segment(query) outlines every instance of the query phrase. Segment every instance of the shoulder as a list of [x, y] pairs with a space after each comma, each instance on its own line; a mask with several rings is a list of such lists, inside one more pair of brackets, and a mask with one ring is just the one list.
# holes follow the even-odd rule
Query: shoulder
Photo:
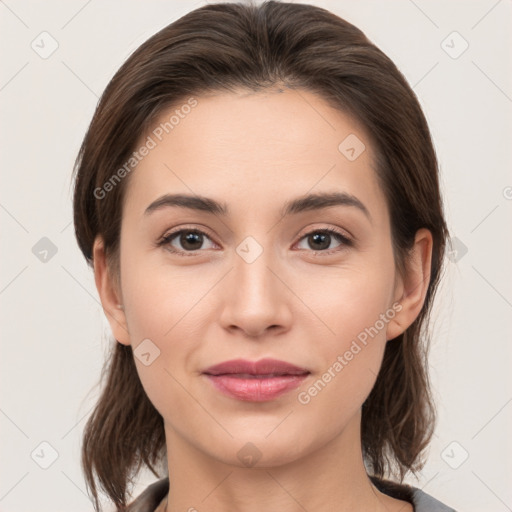
[[454, 509], [444, 504], [436, 499], [430, 495], [417, 488], [413, 488], [413, 501], [414, 507], [416, 512], [456, 512]]
[[157, 508], [168, 492], [169, 486], [169, 478], [167, 477], [159, 480], [151, 484], [126, 508], [126, 512], [157, 512]]
[[423, 491], [413, 486], [398, 483], [374, 477], [370, 477], [371, 480], [376, 487], [382, 492], [396, 498], [408, 501], [413, 505], [415, 512], [456, 512], [454, 509], [441, 502]]

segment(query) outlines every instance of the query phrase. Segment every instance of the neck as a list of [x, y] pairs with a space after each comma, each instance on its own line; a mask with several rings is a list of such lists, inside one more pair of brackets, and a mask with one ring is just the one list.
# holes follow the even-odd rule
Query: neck
[[[241, 512], [259, 512], [263, 510], [279, 510], [283, 512], [302, 512], [306, 511], [325, 512], [341, 512], [394, 510], [389, 501], [397, 501], [379, 492], [370, 481], [363, 463], [360, 440], [360, 415], [346, 427], [342, 433], [323, 446], [310, 451], [292, 462], [282, 464], [269, 462], [263, 467], [241, 467], [235, 456], [231, 464], [214, 458], [192, 445], [178, 433], [166, 425], [166, 436], [169, 473], [169, 494], [166, 512], [204, 510], [211, 512], [225, 512], [232, 509]], [[404, 512], [413, 508], [403, 508]]]

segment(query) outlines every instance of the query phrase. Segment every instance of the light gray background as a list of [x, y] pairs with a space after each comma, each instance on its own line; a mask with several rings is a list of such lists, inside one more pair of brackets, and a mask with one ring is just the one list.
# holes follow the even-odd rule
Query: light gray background
[[[92, 511], [79, 464], [80, 443], [83, 426], [97, 395], [96, 385], [108, 342], [109, 329], [98, 300], [93, 277], [77, 247], [73, 234], [70, 181], [72, 164], [99, 97], [113, 74], [134, 49], [158, 30], [205, 1], [37, 1], [0, 0], [0, 31], [2, 40], [0, 82], [0, 105], [2, 122], [0, 212], [2, 235], [2, 264], [0, 272], [0, 294], [2, 335], [0, 423], [1, 443], [0, 511]], [[396, 62], [420, 98], [432, 131], [439, 156], [448, 221], [459, 252], [452, 255], [436, 307], [435, 339], [431, 355], [431, 368], [439, 410], [439, 425], [431, 446], [429, 460], [419, 480], [407, 480], [459, 510], [497, 512], [512, 510], [512, 465], [510, 432], [512, 428], [511, 336], [512, 328], [511, 230], [512, 210], [511, 140], [512, 82], [511, 63], [512, 0], [450, 1], [403, 0], [387, 1], [315, 1], [310, 2], [329, 9], [358, 26]], [[58, 251], [43, 261], [32, 250], [42, 237], [50, 239]], [[58, 49], [44, 60], [30, 45], [49, 50], [51, 41], [40, 33], [46, 31], [58, 42]], [[144, 472], [134, 492], [138, 494], [154, 477]], [[455, 30], [470, 46], [456, 58], [464, 43]], [[59, 454], [52, 464], [52, 448]]]

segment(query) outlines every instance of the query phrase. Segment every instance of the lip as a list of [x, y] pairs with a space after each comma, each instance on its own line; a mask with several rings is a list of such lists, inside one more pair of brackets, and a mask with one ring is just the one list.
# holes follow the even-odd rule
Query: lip
[[300, 367], [287, 362], [269, 358], [265, 358], [258, 361], [252, 361], [240, 359], [226, 361], [210, 367], [202, 372], [220, 392], [237, 399], [247, 401], [262, 402], [274, 399], [299, 386], [310, 373], [306, 368]]

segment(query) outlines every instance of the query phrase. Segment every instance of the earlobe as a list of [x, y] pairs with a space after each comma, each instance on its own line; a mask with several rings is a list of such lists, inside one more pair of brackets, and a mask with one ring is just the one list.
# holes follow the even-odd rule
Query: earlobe
[[120, 290], [118, 290], [114, 279], [110, 274], [104, 249], [104, 244], [102, 239], [99, 235], [94, 241], [93, 250], [93, 258], [95, 282], [101, 302], [103, 310], [110, 325], [114, 337], [119, 343], [130, 346], [130, 342], [124, 309], [121, 303]]
[[389, 323], [386, 332], [387, 340], [393, 339], [400, 335], [412, 324], [419, 314], [423, 306], [430, 282], [430, 276], [433, 242], [431, 233], [427, 228], [422, 228], [416, 233], [414, 246], [410, 250], [406, 263], [406, 274], [404, 278], [400, 278], [395, 292], [398, 296], [397, 301], [400, 305], [400, 310]]

